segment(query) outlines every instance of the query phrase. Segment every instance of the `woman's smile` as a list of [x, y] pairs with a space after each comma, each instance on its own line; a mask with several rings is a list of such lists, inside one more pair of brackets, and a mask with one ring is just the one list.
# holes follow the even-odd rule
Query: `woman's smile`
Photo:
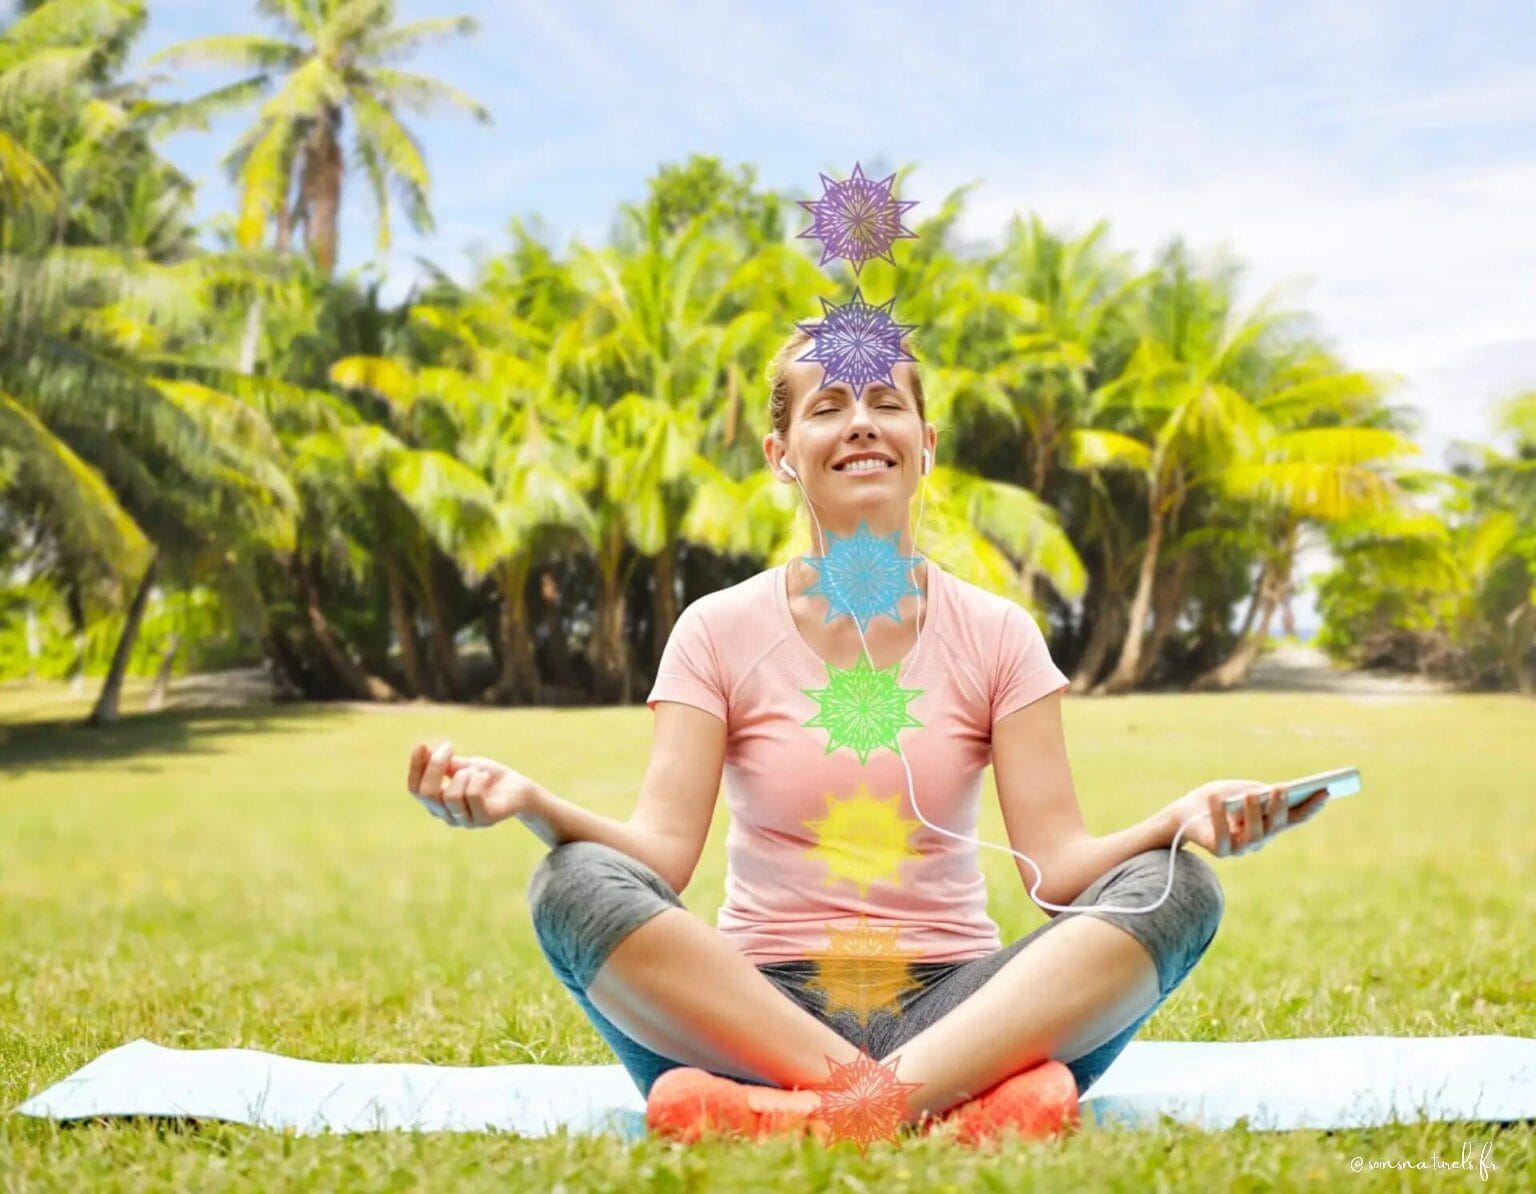
[[858, 452], [845, 457], [832, 466], [834, 471], [860, 476], [878, 475], [896, 470], [896, 461], [884, 452]]

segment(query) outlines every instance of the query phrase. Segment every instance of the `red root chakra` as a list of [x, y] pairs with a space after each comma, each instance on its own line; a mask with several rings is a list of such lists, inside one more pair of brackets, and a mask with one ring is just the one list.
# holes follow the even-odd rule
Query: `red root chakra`
[[870, 1142], [881, 1139], [896, 1140], [907, 1110], [907, 1095], [922, 1084], [899, 1081], [896, 1071], [897, 1057], [892, 1057], [888, 1063], [875, 1059], [860, 1046], [858, 1057], [841, 1065], [828, 1055], [829, 1079], [811, 1088], [820, 1093], [822, 1102], [818, 1116], [828, 1125], [830, 1141], [853, 1140], [863, 1153]]

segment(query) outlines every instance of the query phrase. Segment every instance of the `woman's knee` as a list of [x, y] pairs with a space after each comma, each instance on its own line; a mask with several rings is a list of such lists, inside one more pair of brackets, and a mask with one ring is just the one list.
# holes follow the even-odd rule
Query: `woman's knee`
[[574, 841], [555, 846], [541, 861], [530, 878], [527, 897], [535, 934], [547, 957], [576, 981], [584, 981], [623, 935], [668, 905], [682, 906], [675, 893], [649, 866], [606, 844], [589, 841]]
[[1167, 884], [1171, 853], [1177, 856], [1173, 859], [1173, 879], [1168, 899], [1203, 948], [1213, 939], [1224, 914], [1225, 902], [1223, 888], [1215, 870], [1209, 862], [1189, 850], [1160, 848], [1139, 856], [1149, 872], [1159, 880], [1158, 891]]
[[[1165, 993], [1181, 981], [1205, 953], [1215, 936], [1225, 911], [1224, 891], [1212, 865], [1190, 851], [1161, 848], [1147, 851], [1128, 861], [1115, 891], [1106, 890], [1099, 898], [1106, 903], [1150, 907], [1167, 887], [1167, 895], [1162, 904], [1151, 912], [1125, 916], [1126, 927], [1142, 940], [1158, 965], [1160, 985]], [[1173, 869], [1171, 887], [1169, 883], [1170, 863]]]
[[566, 912], [591, 905], [593, 900], [601, 898], [605, 888], [611, 888], [615, 882], [624, 883], [642, 879], [643, 865], [617, 849], [595, 841], [572, 841], [553, 847], [542, 859], [531, 876], [527, 891], [528, 906], [534, 922], [563, 920]]

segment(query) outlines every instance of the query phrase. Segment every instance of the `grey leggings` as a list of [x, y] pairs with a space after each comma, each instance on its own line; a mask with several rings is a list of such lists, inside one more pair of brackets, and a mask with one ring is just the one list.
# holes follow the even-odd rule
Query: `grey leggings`
[[[1125, 913], [1095, 909], [1079, 914], [1060, 914], [1006, 947], [970, 961], [910, 963], [908, 977], [920, 987], [899, 997], [900, 1014], [878, 1010], [861, 1025], [855, 1013], [841, 1006], [829, 1016], [821, 987], [812, 985], [819, 963], [809, 959], [760, 964], [756, 967], [787, 997], [879, 1060], [885, 1057], [963, 1002], [1031, 941], [1077, 915], [1090, 915], [1122, 927], [1144, 946], [1157, 968], [1160, 995], [1156, 1003], [1122, 1032], [1080, 1058], [1065, 1060], [1082, 1093], [1106, 1070], [1141, 1026], [1190, 972], [1213, 940], [1224, 908], [1223, 891], [1210, 864], [1180, 848], [1169, 897], [1152, 913]], [[652, 868], [605, 844], [584, 841], [566, 843], [551, 850], [536, 869], [527, 892], [538, 944], [561, 982], [568, 989], [645, 1096], [659, 1074], [687, 1063], [660, 1055], [626, 1035], [596, 1009], [585, 992], [611, 951], [631, 932], [663, 910], [683, 906], [676, 893]], [[1110, 869], [1073, 901], [1073, 907], [1103, 903], [1142, 908], [1157, 900], [1167, 882], [1170, 850], [1162, 848], [1139, 854]]]

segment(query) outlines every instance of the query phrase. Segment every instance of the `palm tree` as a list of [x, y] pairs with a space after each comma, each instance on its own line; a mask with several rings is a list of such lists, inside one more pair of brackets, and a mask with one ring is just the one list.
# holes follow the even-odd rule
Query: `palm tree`
[[395, 26], [393, 0], [259, 0], [257, 8], [283, 25], [287, 39], [256, 35], [221, 35], [185, 42], [160, 52], [150, 61], [202, 59], [253, 68], [257, 73], [178, 107], [174, 117], [181, 124], [203, 124], [209, 116], [254, 102], [280, 78], [282, 83], [225, 161], [241, 187], [240, 242], [248, 248], [260, 246], [269, 225], [276, 223], [278, 250], [286, 249], [293, 228], [302, 223], [306, 247], [325, 273], [332, 271], [338, 254], [337, 224], [344, 172], [343, 143], [345, 118], [353, 120], [353, 155], [365, 172], [378, 212], [378, 249], [382, 254], [390, 244], [390, 189], [402, 198], [408, 219], [417, 231], [431, 230], [430, 177], [420, 145], [398, 119], [397, 108], [426, 112], [440, 104], [465, 110], [484, 123], [490, 116], [484, 108], [450, 84], [383, 65], [436, 36], [474, 33], [478, 24], [470, 17], [439, 17]]
[[224, 559], [249, 535], [283, 541], [292, 496], [274, 459], [274, 441], [262, 418], [228, 395], [171, 376], [178, 346], [198, 337], [207, 291], [227, 268], [219, 256], [192, 257], [186, 190], [149, 145], [149, 116], [136, 87], [113, 81], [144, 18], [143, 4], [54, 0], [35, 7], [0, 38], [0, 120], [52, 185], [21, 190], [37, 203], [8, 213], [0, 245], [0, 443], [17, 451], [19, 465], [0, 481], [0, 494], [43, 545], [31, 563], [65, 590], [78, 624], [92, 605], [126, 604], [128, 613], [91, 722], [115, 720], [122, 681], [151, 587], [159, 577], [200, 577], [251, 593], [250, 574]]
[[[433, 545], [461, 574], [492, 579], [501, 603], [497, 629], [501, 676], [479, 697], [484, 703], [537, 701], [543, 695], [526, 614], [525, 592], [536, 553], [550, 529], [590, 532], [590, 515], [571, 476], [579, 463], [565, 439], [545, 433], [541, 420], [554, 417], [557, 397], [545, 388], [541, 359], [534, 350], [523, 356], [482, 341], [487, 332], [516, 335], [505, 312], [492, 303], [474, 301], [460, 309], [425, 305], [412, 312], [417, 320], [454, 335], [467, 357], [465, 369], [450, 365], [421, 366], [396, 358], [349, 357], [337, 362], [331, 374], [339, 384], [383, 397], [398, 420], [414, 422], [427, 411], [453, 428], [453, 455], [394, 445], [392, 466], [385, 473], [388, 497], [401, 516], [376, 555], [386, 572], [391, 616], [411, 687], [417, 692], [454, 698], [460, 689], [452, 656], [454, 631], [434, 582]], [[428, 673], [413, 640], [408, 595], [420, 594], [430, 621], [433, 673]]]
[[1145, 480], [1147, 531], [1121, 651], [1113, 671], [1094, 691], [1115, 693], [1132, 687], [1141, 673], [1147, 622], [1163, 540], [1192, 487], [1209, 479], [1256, 434], [1260, 419], [1245, 394], [1263, 368], [1263, 341], [1271, 335], [1279, 318], [1262, 310], [1239, 322], [1232, 320], [1229, 277], [1196, 277], [1182, 243], [1175, 243], [1162, 255], [1158, 279], [1149, 292], [1136, 347], [1121, 375], [1094, 391], [1094, 426], [1075, 431], [1069, 438], [1073, 464], [1080, 469], [1126, 469]]
[[578, 249], [574, 274], [588, 296], [579, 331], [563, 337], [573, 369], [586, 379], [587, 394], [601, 402], [604, 394], [643, 396], [647, 404], [628, 404], [626, 419], [647, 418], [654, 423], [642, 436], [660, 436], [655, 487], [639, 493], [657, 527], [656, 547], [644, 552], [655, 560], [651, 660], [658, 659], [677, 618], [678, 604], [676, 565], [682, 527], [700, 478], [699, 462], [707, 457], [724, 459], [739, 427], [742, 377], [757, 375], [783, 330], [769, 312], [812, 306], [818, 274], [803, 255], [751, 254], [738, 266], [743, 244], [715, 230], [716, 212], [709, 208], [670, 230], [663, 205], [654, 195], [644, 206], [625, 206], [618, 245], [605, 251]]

